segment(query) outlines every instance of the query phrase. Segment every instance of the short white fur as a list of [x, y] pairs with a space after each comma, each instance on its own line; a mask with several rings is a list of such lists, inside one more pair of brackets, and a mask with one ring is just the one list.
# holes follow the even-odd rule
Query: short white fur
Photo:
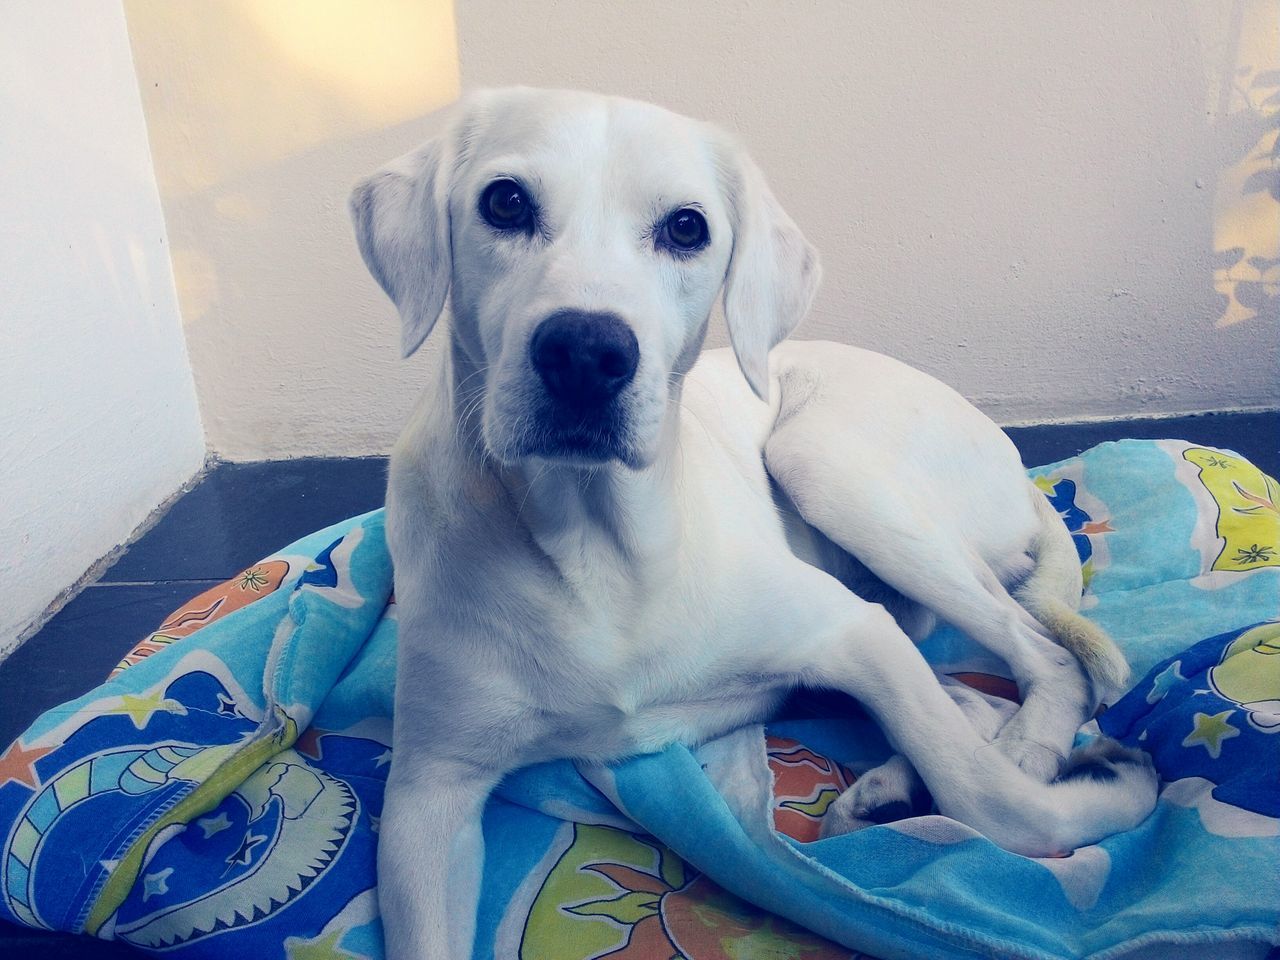
[[[768, 716], [797, 684], [843, 689], [864, 703], [902, 755], [841, 798], [830, 820], [840, 831], [866, 826], [866, 810], [922, 777], [942, 811], [1026, 856], [1065, 852], [1141, 822], [1155, 804], [1155, 776], [1140, 756], [1116, 748], [1093, 752], [1109, 776], [1055, 779], [1079, 725], [1126, 667], [1109, 640], [1076, 613], [1082, 584], [1069, 537], [1000, 430], [948, 387], [894, 360], [847, 346], [782, 342], [805, 315], [818, 284], [817, 256], [745, 154], [717, 129], [643, 103], [582, 93], [517, 89], [474, 93], [457, 106], [447, 133], [359, 184], [350, 203], [361, 250], [371, 272], [402, 313], [406, 355], [423, 343], [450, 298], [453, 317], [438, 379], [425, 393], [392, 456], [387, 511], [400, 621], [393, 757], [379, 837], [379, 895], [390, 960], [453, 960], [470, 955], [483, 856], [480, 808], [506, 771], [551, 757], [603, 761], [705, 739]], [[540, 384], [529, 362], [529, 336], [542, 319], [558, 309], [614, 311], [636, 333], [640, 365], [622, 397], [630, 424], [609, 463], [540, 455], [540, 426], [530, 412]], [[936, 678], [911, 641], [941, 616], [1009, 661], [1026, 703], [1003, 728]], [[532, 237], [499, 236], [477, 213], [480, 191], [496, 177], [516, 177], [536, 195], [540, 225]], [[696, 203], [709, 224], [711, 242], [693, 257], [675, 258], [654, 245], [653, 227], [669, 209]], [[715, 299], [722, 293], [733, 351], [699, 353]], [[852, 592], [865, 583], [891, 597], [895, 615]]]

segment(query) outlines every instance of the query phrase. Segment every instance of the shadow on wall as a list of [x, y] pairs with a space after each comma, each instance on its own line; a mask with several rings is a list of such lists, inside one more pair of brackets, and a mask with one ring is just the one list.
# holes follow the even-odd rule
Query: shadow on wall
[[[396, 328], [359, 260], [346, 211], [347, 192], [355, 180], [430, 135], [423, 118], [458, 96], [459, 87], [457, 44], [451, 0], [385, 0], [361, 5], [338, 0], [231, 0], [213, 5], [197, 0], [126, 0], [127, 19], [172, 250], [175, 280], [211, 448], [233, 459], [301, 451], [375, 453], [390, 445], [381, 417], [363, 424], [358, 411], [377, 409], [377, 399], [360, 394], [388, 376], [413, 378], [413, 369], [389, 370], [396, 355]], [[350, 376], [334, 377], [335, 357], [340, 357]], [[315, 414], [342, 408], [341, 419]], [[405, 389], [406, 405], [417, 390]]]
[[1232, 8], [1229, 43], [1218, 88], [1217, 114], [1220, 140], [1237, 161], [1225, 169], [1218, 181], [1214, 213], [1214, 285], [1219, 297], [1218, 326], [1227, 326], [1257, 318], [1280, 319], [1280, 7], [1271, 2], [1236, 0]]

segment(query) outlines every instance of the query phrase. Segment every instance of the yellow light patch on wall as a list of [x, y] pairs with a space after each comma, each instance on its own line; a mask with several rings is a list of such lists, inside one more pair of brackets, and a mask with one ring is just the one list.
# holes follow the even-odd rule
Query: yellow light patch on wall
[[1238, 0], [1233, 13], [1235, 55], [1226, 64], [1218, 98], [1224, 132], [1241, 131], [1248, 146], [1238, 161], [1224, 170], [1218, 179], [1214, 205], [1214, 286], [1222, 300], [1218, 326], [1226, 326], [1257, 318], [1276, 320], [1280, 315], [1280, 5], [1270, 0]]
[[125, 0], [127, 18], [162, 194], [204, 189], [293, 153], [367, 130], [387, 127], [436, 110], [457, 97], [460, 83], [452, 3], [447, 0], [382, 0], [358, 4], [333, 0], [228, 0], [213, 4], [199, 0]]
[[[450, 0], [125, 0], [126, 17], [158, 186], [168, 228], [174, 279], [210, 449], [234, 455], [235, 448], [307, 443], [299, 435], [314, 430], [357, 445], [361, 427], [281, 407], [274, 392], [307, 398], [311, 407], [341, 391], [332, 358], [368, 369], [394, 358], [395, 327], [368, 324], [384, 308], [359, 259], [345, 206], [353, 182], [436, 132], [430, 116], [459, 96], [460, 81], [454, 11]], [[380, 408], [370, 402], [343, 405], [357, 421]]]
[[376, 3], [352, 3], [347, 0], [240, 0], [236, 5], [291, 65], [317, 79], [325, 79], [368, 117], [382, 123], [395, 122], [420, 113], [426, 96], [434, 99], [427, 106], [436, 107], [457, 95], [458, 67], [452, 8], [448, 3], [434, 3], [421, 0], [382, 0]]

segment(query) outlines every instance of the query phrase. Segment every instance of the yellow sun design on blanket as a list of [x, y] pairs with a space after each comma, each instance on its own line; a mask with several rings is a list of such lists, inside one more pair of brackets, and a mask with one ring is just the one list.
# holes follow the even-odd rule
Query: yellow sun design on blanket
[[1184, 451], [1183, 458], [1199, 467], [1199, 479], [1219, 507], [1215, 533], [1224, 545], [1212, 565], [1214, 571], [1243, 571], [1280, 566], [1280, 484], [1244, 460], [1215, 450], [1193, 447]]

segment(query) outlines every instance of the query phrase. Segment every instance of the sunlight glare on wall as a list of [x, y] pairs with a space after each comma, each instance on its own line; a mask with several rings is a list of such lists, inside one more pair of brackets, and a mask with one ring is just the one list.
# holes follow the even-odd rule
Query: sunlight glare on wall
[[[204, 410], [209, 447], [223, 453], [237, 449], [228, 436], [256, 446], [316, 429], [355, 438], [358, 427], [330, 427], [327, 418], [287, 416], [261, 398], [287, 379], [294, 395], [337, 404], [348, 388], [332, 367], [337, 355], [348, 368], [394, 356], [394, 328], [369, 307], [376, 293], [359, 258], [345, 204], [353, 182], [432, 133], [432, 115], [459, 96], [458, 42], [452, 0], [125, 0], [126, 17], [192, 367]], [[378, 405], [344, 399], [351, 411], [374, 411]], [[360, 385], [380, 377], [351, 377]]]
[[1227, 55], [1218, 92], [1220, 111], [1218, 118], [1224, 137], [1244, 149], [1237, 162], [1225, 168], [1218, 180], [1214, 206], [1214, 285], [1222, 304], [1217, 326], [1228, 326], [1257, 318], [1275, 320], [1280, 318], [1280, 5], [1268, 0], [1238, 0], [1233, 9], [1234, 59]]
[[390, 0], [354, 4], [346, 0], [240, 0], [237, 4], [245, 19], [255, 25], [289, 64], [318, 82], [325, 82], [361, 111], [369, 121], [387, 126], [446, 104], [457, 96], [459, 83], [458, 58], [451, 4], [424, 0]]
[[162, 193], [166, 195], [204, 189], [313, 146], [394, 125], [433, 111], [457, 98], [459, 87], [457, 40], [451, 0], [378, 0], [358, 4], [337, 0], [225, 0], [216, 4], [195, 0], [125, 0], [127, 19]]

